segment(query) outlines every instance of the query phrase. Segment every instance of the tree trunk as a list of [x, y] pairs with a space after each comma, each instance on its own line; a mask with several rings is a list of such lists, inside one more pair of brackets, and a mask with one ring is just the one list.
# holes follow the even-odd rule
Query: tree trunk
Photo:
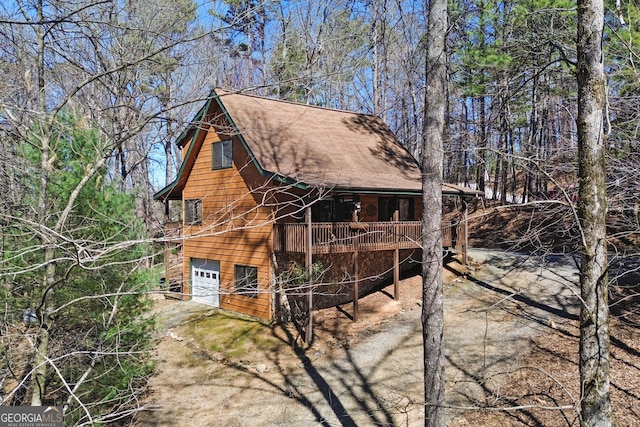
[[605, 76], [603, 66], [602, 40], [604, 9], [602, 0], [579, 0], [578, 5], [578, 24], [577, 41], [578, 63], [578, 117], [577, 121], [579, 156], [579, 195], [578, 210], [583, 242], [580, 270], [580, 284], [583, 303], [580, 315], [580, 342], [581, 426], [611, 426], [609, 339], [609, 321], [608, 317], [606, 220], [607, 204], [605, 190], [605, 136], [603, 130], [604, 111], [606, 98]]
[[[485, 97], [481, 96], [479, 100], [479, 110], [480, 134], [480, 138], [478, 146], [479, 156], [476, 179], [478, 186], [478, 190], [484, 192], [486, 183], [485, 180], [485, 176], [487, 169], [487, 158], [488, 156], [486, 151], [488, 142], [488, 138], [486, 118], [486, 106]], [[494, 196], [495, 198], [495, 191]]]
[[422, 318], [423, 334], [424, 362], [425, 426], [435, 427], [444, 426], [444, 338], [443, 315], [442, 266], [442, 245], [441, 236], [443, 145], [446, 69], [445, 71], [445, 44], [447, 25], [447, 0], [430, 0], [429, 5], [429, 13], [426, 39], [427, 53], [427, 68], [424, 123], [422, 166], [423, 195], [422, 199], [423, 207], [422, 227], [423, 241], [423, 261], [422, 270], [423, 292]]
[[[40, 318], [40, 326], [36, 335], [36, 347], [33, 371], [31, 375], [32, 385], [31, 406], [42, 406], [46, 388], [46, 376], [49, 347], [49, 331], [52, 326], [52, 319], [50, 315], [54, 301], [55, 266], [54, 262], [55, 256], [55, 242], [43, 237], [42, 244], [45, 248], [44, 255], [45, 270], [43, 280], [44, 291], [40, 306], [37, 311]], [[49, 179], [51, 156], [50, 142], [47, 135], [48, 129], [46, 120], [41, 121], [43, 136], [40, 141], [41, 166], [38, 200], [38, 211], [40, 218], [47, 218], [47, 187]], [[38, 109], [43, 118], [46, 114], [45, 79], [44, 80], [45, 67], [44, 58], [45, 48], [44, 33], [43, 2], [39, 1], [37, 5], [38, 22], [36, 31], [38, 46], [37, 59], [38, 81]]]
[[31, 406], [42, 406], [46, 391], [46, 378], [48, 361], [50, 330], [53, 326], [53, 320], [51, 313], [55, 307], [54, 302], [55, 266], [51, 261], [54, 259], [55, 253], [53, 248], [48, 248], [45, 252], [45, 258], [49, 263], [45, 269], [44, 295], [38, 311], [40, 319], [40, 326], [37, 332], [37, 343], [32, 376], [32, 387]]

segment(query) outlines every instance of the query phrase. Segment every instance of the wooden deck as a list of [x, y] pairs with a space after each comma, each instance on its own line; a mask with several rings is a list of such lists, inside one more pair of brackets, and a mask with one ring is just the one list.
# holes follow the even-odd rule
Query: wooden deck
[[[312, 223], [312, 254], [342, 253], [356, 251], [375, 251], [419, 248], [421, 244], [421, 221], [405, 221], [401, 222], [368, 222]], [[274, 224], [273, 240], [274, 252], [299, 253], [306, 253], [306, 224]], [[458, 235], [463, 239], [465, 230], [463, 224], [452, 225], [450, 222], [442, 225], [442, 242], [443, 248], [452, 248], [457, 246]]]
[[[356, 251], [376, 251], [419, 248], [421, 244], [421, 221], [402, 221], [400, 222], [362, 222], [312, 223], [312, 244], [312, 254], [346, 253]], [[287, 223], [285, 224], [274, 224], [273, 233], [273, 251], [281, 253], [306, 253], [307, 241], [306, 223]], [[461, 223], [454, 225], [446, 221], [442, 226], [442, 248], [454, 248], [464, 250], [465, 225]], [[182, 241], [182, 228], [180, 223], [166, 223], [165, 236], [169, 242], [178, 243]]]

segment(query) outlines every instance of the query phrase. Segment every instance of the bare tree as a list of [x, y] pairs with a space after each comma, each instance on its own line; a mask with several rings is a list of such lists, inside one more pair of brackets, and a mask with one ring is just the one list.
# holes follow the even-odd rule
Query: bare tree
[[578, 115], [577, 122], [579, 153], [578, 159], [580, 180], [578, 208], [582, 242], [582, 249], [580, 269], [580, 282], [582, 302], [580, 316], [580, 342], [581, 424], [585, 426], [611, 426], [610, 382], [609, 319], [607, 269], [606, 217], [607, 213], [605, 147], [604, 123], [606, 99], [606, 91], [602, 45], [602, 36], [604, 24], [604, 6], [602, 0], [579, 0], [578, 5], [577, 54], [578, 58], [577, 80], [578, 84]]
[[422, 167], [423, 195], [422, 199], [423, 207], [422, 221], [423, 247], [422, 271], [423, 293], [422, 318], [423, 332], [424, 366], [425, 426], [444, 426], [444, 328], [442, 266], [442, 238], [440, 230], [442, 213], [443, 149], [446, 71], [445, 45], [447, 25], [447, 0], [430, 0], [426, 40], [427, 50], [426, 66], [427, 70], [424, 118], [425, 128], [423, 138]]

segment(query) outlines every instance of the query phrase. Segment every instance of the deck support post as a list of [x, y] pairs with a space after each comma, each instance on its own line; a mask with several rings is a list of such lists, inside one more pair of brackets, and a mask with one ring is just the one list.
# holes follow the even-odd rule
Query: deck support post
[[358, 310], [359, 288], [359, 269], [358, 254], [358, 250], [356, 249], [353, 254], [354, 270], [354, 279], [353, 302], [353, 321], [357, 323], [358, 317]]
[[312, 342], [313, 334], [313, 317], [312, 313], [313, 305], [313, 272], [312, 249], [312, 222], [311, 207], [307, 206], [305, 213], [306, 227], [306, 248], [305, 261], [308, 279], [308, 323], [306, 327], [305, 337], [305, 341], [310, 344]]
[[[356, 235], [354, 238], [354, 244], [355, 248], [353, 256], [354, 268], [354, 288], [353, 293], [353, 322], [357, 322], [358, 318], [358, 311], [359, 289], [359, 271], [358, 252], [360, 240], [359, 237], [359, 231], [356, 231]], [[358, 213], [355, 209], [352, 214], [352, 221], [355, 223], [359, 222]]]
[[399, 212], [397, 208], [393, 214], [393, 220], [395, 223], [395, 232], [394, 230], [395, 237], [395, 243], [394, 256], [393, 265], [394, 263], [393, 271], [394, 293], [394, 300], [399, 300], [400, 297], [399, 292], [400, 272], [399, 259], [399, 221]]
[[462, 256], [463, 266], [466, 268], [468, 264], [467, 249], [468, 251], [468, 203], [463, 200], [464, 211], [463, 216], [464, 232]]
[[[165, 291], [169, 290], [170, 280], [170, 270], [171, 254], [170, 243], [167, 241], [165, 241], [164, 246], [164, 266], [165, 274], [164, 272], [165, 280], [164, 285]], [[165, 238], [166, 240], [166, 235]]]
[[169, 200], [164, 200], [164, 229], [165, 233], [164, 238], [165, 238], [164, 247], [164, 258], [165, 280], [164, 287], [165, 285], [165, 290], [169, 290], [170, 286], [170, 273], [171, 251], [171, 245], [169, 241], [169, 236], [167, 236], [167, 225], [170, 220], [170, 213]]

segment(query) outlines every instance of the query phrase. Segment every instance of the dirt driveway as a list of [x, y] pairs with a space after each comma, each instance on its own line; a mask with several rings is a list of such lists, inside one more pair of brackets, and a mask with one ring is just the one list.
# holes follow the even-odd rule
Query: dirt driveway
[[[164, 331], [157, 345], [158, 366], [144, 403], [151, 410], [141, 413], [135, 424], [142, 426], [422, 426], [422, 348], [420, 318], [421, 277], [415, 276], [402, 280], [400, 301], [391, 300], [389, 287], [360, 301], [360, 320], [356, 323], [349, 321], [350, 306], [323, 310], [316, 315], [314, 346], [305, 348], [292, 328], [270, 328], [254, 321], [225, 314], [194, 303], [163, 300], [158, 302], [159, 324]], [[446, 383], [449, 426], [487, 425], [578, 425], [574, 409], [578, 394], [576, 355], [577, 350], [576, 303], [576, 271], [570, 259], [564, 257], [530, 258], [524, 255], [491, 251], [474, 250], [470, 253], [476, 267], [467, 278], [459, 275], [460, 265], [452, 262], [445, 272]], [[640, 384], [625, 380], [613, 385], [620, 395], [618, 419], [635, 421], [621, 425], [640, 425], [637, 407]], [[636, 328], [625, 335], [626, 353], [616, 356], [635, 378], [640, 377], [639, 335]], [[511, 409], [497, 412], [496, 407]]]

